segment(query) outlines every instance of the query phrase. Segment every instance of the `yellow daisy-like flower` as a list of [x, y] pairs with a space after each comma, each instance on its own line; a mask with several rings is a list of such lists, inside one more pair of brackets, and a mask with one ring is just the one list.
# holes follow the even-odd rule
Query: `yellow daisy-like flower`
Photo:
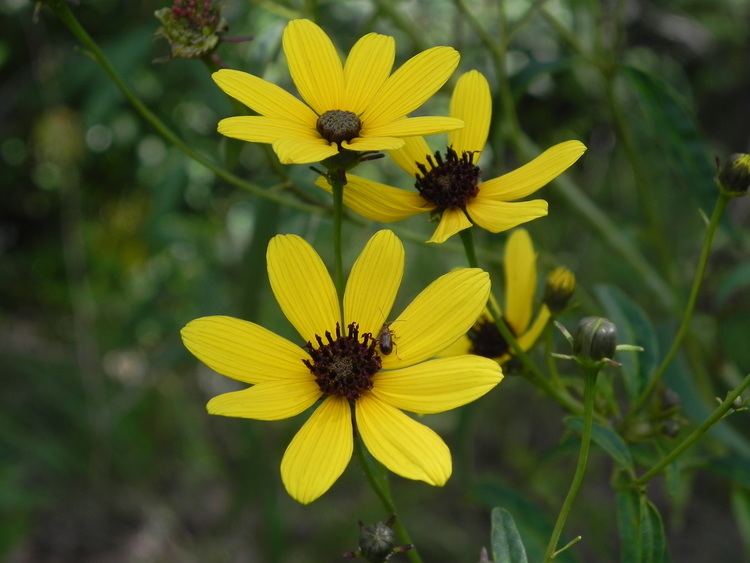
[[[442, 243], [454, 234], [475, 224], [493, 233], [504, 231], [547, 214], [546, 200], [516, 201], [538, 190], [570, 167], [587, 149], [580, 141], [567, 141], [554, 146], [520, 168], [490, 180], [480, 181], [481, 170], [476, 164], [486, 143], [492, 112], [489, 84], [479, 71], [470, 71], [461, 76], [453, 93], [450, 106], [450, 116], [465, 121], [465, 128], [450, 132], [448, 147], [444, 153], [432, 152], [423, 137], [407, 138], [403, 147], [390, 153], [394, 161], [415, 180], [416, 192], [403, 190], [350, 174], [344, 192], [344, 204], [365, 217], [380, 222], [393, 222], [424, 212], [440, 213], [440, 222], [428, 242]], [[322, 176], [315, 184], [327, 190], [332, 189]]]
[[[532, 322], [537, 279], [536, 256], [531, 238], [525, 229], [516, 229], [510, 236], [506, 244], [504, 255], [505, 293], [503, 318], [524, 351], [529, 350], [541, 335], [551, 316], [549, 307], [543, 304]], [[511, 357], [509, 346], [497, 328], [490, 312], [486, 309], [480, 318], [467, 333], [440, 354], [446, 357], [467, 354], [474, 354], [493, 359], [502, 364], [508, 361]]]
[[435, 432], [401, 411], [426, 414], [450, 410], [479, 398], [499, 383], [503, 376], [496, 362], [473, 355], [431, 359], [471, 328], [489, 298], [490, 284], [488, 273], [476, 268], [465, 268], [443, 275], [421, 292], [389, 326], [394, 346], [389, 354], [381, 350], [379, 336], [393, 305], [404, 269], [404, 245], [391, 231], [382, 230], [371, 238], [352, 268], [345, 291], [342, 312], [333, 282], [320, 258], [309, 244], [296, 235], [276, 235], [268, 245], [267, 264], [271, 288], [285, 316], [302, 336], [303, 348], [251, 322], [223, 316], [203, 317], [189, 323], [182, 329], [183, 344], [202, 362], [223, 375], [253, 385], [247, 389], [223, 394], [211, 399], [206, 407], [211, 414], [268, 420], [293, 417], [323, 399], [289, 445], [281, 462], [281, 477], [288, 493], [300, 503], [310, 503], [328, 490], [345, 469], [353, 452], [354, 427], [371, 454], [394, 474], [440, 486], [451, 476], [450, 449]]
[[251, 74], [223, 68], [212, 75], [218, 86], [226, 93], [260, 115], [232, 117], [219, 121], [218, 130], [221, 134], [249, 142], [270, 143], [282, 163], [308, 163], [321, 161], [335, 155], [342, 149], [354, 151], [374, 151], [398, 149], [404, 145], [403, 137], [449, 131], [463, 126], [461, 119], [446, 117], [406, 117], [439, 90], [457, 67], [460, 57], [456, 50], [445, 46], [430, 48], [413, 57], [391, 74], [395, 56], [395, 43], [393, 37], [371, 33], [360, 38], [352, 48], [343, 66], [334, 44], [322, 29], [308, 19], [291, 20], [284, 29], [282, 43], [292, 79], [305, 103], [278, 86]]

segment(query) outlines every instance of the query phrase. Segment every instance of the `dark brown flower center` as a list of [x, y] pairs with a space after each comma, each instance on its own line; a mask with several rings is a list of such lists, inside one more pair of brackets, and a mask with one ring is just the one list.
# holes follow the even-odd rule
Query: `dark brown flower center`
[[315, 377], [316, 382], [324, 394], [344, 397], [350, 400], [355, 400], [372, 387], [372, 377], [381, 367], [381, 359], [376, 350], [377, 340], [369, 333], [365, 333], [360, 337], [357, 323], [352, 323], [347, 326], [347, 334], [342, 336], [339, 324], [337, 322], [335, 339], [329, 331], [325, 332], [325, 343], [322, 337], [316, 334], [317, 349], [309, 341], [305, 346], [312, 360], [302, 360]]
[[[470, 329], [467, 335], [471, 342], [471, 353], [481, 356], [491, 358], [498, 358], [509, 352], [509, 345], [503, 337], [492, 319], [482, 318]], [[511, 325], [505, 321], [509, 329], [513, 332]]]
[[321, 136], [329, 142], [333, 142], [340, 145], [343, 141], [350, 141], [359, 135], [362, 125], [360, 120], [356, 114], [350, 111], [338, 110], [332, 110], [324, 113], [318, 118], [316, 127]]
[[424, 198], [435, 205], [441, 211], [450, 208], [458, 208], [465, 209], [467, 203], [476, 196], [479, 190], [479, 182], [480, 168], [473, 163], [473, 153], [464, 151], [460, 156], [449, 146], [445, 152], [445, 158], [438, 150], [432, 155], [426, 155], [428, 166], [423, 163], [416, 163], [421, 173], [416, 176], [415, 187]]

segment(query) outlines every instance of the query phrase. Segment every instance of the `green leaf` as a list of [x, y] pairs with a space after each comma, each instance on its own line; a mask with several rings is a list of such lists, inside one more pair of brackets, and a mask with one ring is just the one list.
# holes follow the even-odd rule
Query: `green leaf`
[[[629, 448], [623, 439], [613, 430], [594, 422], [592, 429], [592, 440], [613, 459], [618, 466], [627, 471], [632, 475], [635, 469], [632, 455]], [[583, 421], [581, 417], [566, 417], [565, 422], [566, 426], [580, 435], [583, 429]]]
[[666, 559], [666, 542], [664, 529], [662, 520], [658, 510], [652, 502], [644, 495], [640, 497], [639, 507], [640, 523], [640, 541], [641, 555], [640, 559], [641, 563], [663, 563]]
[[731, 495], [731, 500], [734, 517], [741, 536], [746, 560], [750, 560], [750, 489], [739, 487], [733, 487]]
[[525, 547], [511, 514], [507, 510], [497, 507], [492, 510], [491, 517], [491, 539], [493, 558], [496, 563], [528, 563]]
[[618, 354], [616, 359], [623, 364], [621, 369], [626, 392], [631, 399], [637, 397], [647, 384], [650, 376], [658, 363], [659, 355], [658, 341], [653, 326], [644, 312], [636, 303], [617, 287], [605, 285], [600, 285], [595, 288], [595, 293], [603, 306], [609, 319], [617, 325], [618, 335], [618, 343], [634, 344], [643, 347], [645, 351], [638, 353], [631, 352]]
[[629, 490], [619, 490], [616, 495], [616, 503], [617, 523], [620, 541], [620, 559], [621, 563], [640, 563], [641, 544], [640, 525], [639, 494], [635, 491]]

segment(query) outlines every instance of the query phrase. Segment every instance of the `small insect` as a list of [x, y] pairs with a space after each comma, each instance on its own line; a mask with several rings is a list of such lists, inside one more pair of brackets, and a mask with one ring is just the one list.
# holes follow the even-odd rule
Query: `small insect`
[[378, 335], [378, 345], [380, 350], [383, 355], [388, 355], [392, 353], [394, 346], [394, 331], [390, 327], [390, 323], [384, 323]]

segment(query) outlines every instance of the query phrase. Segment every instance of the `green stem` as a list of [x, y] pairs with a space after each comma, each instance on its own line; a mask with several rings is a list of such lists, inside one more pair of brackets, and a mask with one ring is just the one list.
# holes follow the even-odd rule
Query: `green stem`
[[175, 133], [134, 94], [95, 41], [81, 25], [69, 8], [65, 0], [47, 0], [48, 4], [60, 20], [87, 50], [90, 54], [142, 118], [146, 121], [168, 142], [187, 156], [212, 171], [215, 175], [228, 183], [255, 195], [295, 209], [318, 215], [324, 211], [318, 206], [303, 203], [279, 193], [267, 190], [257, 185], [247, 181], [227, 170], [193, 149]]
[[634, 481], [634, 485], [643, 486], [660, 473], [672, 462], [695, 443], [699, 439], [715, 424], [721, 420], [727, 412], [731, 409], [736, 398], [740, 396], [743, 392], [750, 384], [750, 375], [747, 375], [741, 384], [729, 393], [721, 404], [709, 417], [657, 463], [640, 477]]
[[[521, 347], [515, 336], [505, 322], [496, 299], [491, 295], [488, 304], [494, 321], [501, 335], [509, 346], [514, 356], [520, 360], [531, 382], [544, 391], [564, 408], [573, 413], [579, 414], [583, 411], [580, 403], [565, 391], [554, 386], [542, 373]], [[468, 263], [472, 267], [479, 267], [476, 255], [473, 237], [473, 228], [461, 230], [459, 234], [463, 243]]]
[[[334, 231], [333, 235], [334, 253], [334, 281], [339, 299], [340, 309], [343, 315], [344, 281], [343, 270], [342, 231], [343, 209], [343, 197], [344, 187], [346, 183], [346, 173], [344, 169], [331, 169], [328, 174], [329, 182], [332, 188], [333, 200], [333, 227]], [[342, 319], [342, 330], [344, 328]]]
[[414, 544], [408, 531], [403, 523], [391, 494], [386, 475], [380, 480], [375, 473], [376, 469], [373, 462], [368, 456], [361, 438], [357, 435], [355, 438], [355, 452], [358, 458], [369, 483], [373, 490], [380, 500], [387, 514], [396, 516], [393, 528], [397, 535], [400, 542], [413, 546], [411, 550], [407, 552], [407, 556], [412, 563], [423, 563], [415, 544]]
[[641, 409], [645, 406], [680, 347], [690, 325], [700, 287], [704, 276], [714, 236], [723, 213], [730, 198], [725, 193], [720, 193], [716, 203], [707, 227], [696, 271], [682, 320], [677, 332], [667, 353], [651, 377], [647, 386], [635, 402], [628, 417], [629, 420]]
[[544, 562], [546, 563], [552, 560], [556, 554], [558, 542], [573, 504], [582, 484], [587, 465], [593, 424], [595, 389], [598, 368], [585, 368], [584, 412], [583, 417], [583, 427], [580, 450], [574, 476], [567, 494], [559, 513], [545, 553]]

